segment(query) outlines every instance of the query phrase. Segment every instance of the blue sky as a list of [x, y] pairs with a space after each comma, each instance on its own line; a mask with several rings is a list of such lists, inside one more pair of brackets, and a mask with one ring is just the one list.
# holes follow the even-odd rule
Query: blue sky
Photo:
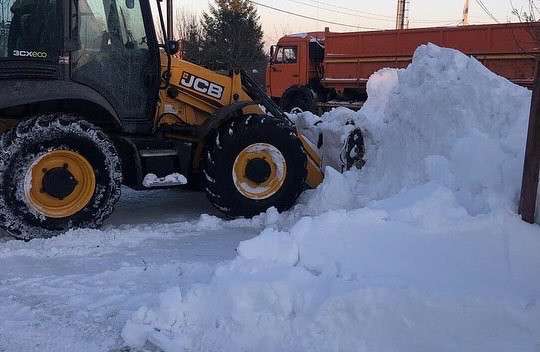
[[[395, 27], [395, 18], [397, 0], [330, 0], [326, 1], [308, 0], [257, 0], [257, 2], [292, 12], [336, 22], [359, 26], [386, 29]], [[457, 24], [462, 16], [464, 0], [410, 0], [410, 23], [412, 27], [420, 27]], [[335, 31], [348, 31], [354, 29], [296, 17], [261, 7], [259, 7], [259, 12], [263, 25], [267, 45], [275, 41], [285, 33], [300, 32], [323, 30], [326, 25]], [[482, 0], [485, 5], [500, 22], [515, 20], [511, 14], [511, 0]], [[481, 8], [474, 0], [470, 0], [470, 11], [471, 23], [490, 23], [494, 22]], [[175, 5], [193, 12], [200, 12], [208, 8], [209, 1], [193, 0], [176, 0]], [[512, 0], [513, 5], [517, 7], [524, 6], [528, 0]], [[353, 12], [349, 9], [358, 10]]]

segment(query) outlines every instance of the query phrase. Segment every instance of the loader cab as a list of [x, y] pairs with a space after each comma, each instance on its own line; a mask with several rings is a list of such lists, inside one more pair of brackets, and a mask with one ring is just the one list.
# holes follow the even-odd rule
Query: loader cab
[[159, 91], [159, 52], [149, 0], [6, 0], [0, 2], [0, 80], [23, 82], [50, 80], [57, 91], [55, 98], [51, 93], [35, 92], [43, 98], [34, 97], [34, 100], [44, 99], [60, 101], [68, 98], [79, 101], [90, 100], [104, 106], [104, 110], [109, 112], [122, 128], [129, 132], [141, 132], [150, 131]]

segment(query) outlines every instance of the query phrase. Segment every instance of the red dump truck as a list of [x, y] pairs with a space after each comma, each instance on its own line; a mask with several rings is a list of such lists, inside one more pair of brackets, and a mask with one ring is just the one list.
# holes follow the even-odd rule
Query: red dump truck
[[277, 45], [271, 47], [271, 59], [266, 72], [266, 86], [268, 94], [275, 100], [279, 102], [286, 112], [298, 107], [303, 110], [326, 109], [337, 106], [346, 106], [354, 109], [359, 107], [366, 98], [366, 84], [371, 74], [383, 68], [404, 68], [411, 62], [415, 49], [422, 44], [431, 43], [445, 47], [453, 48], [474, 56], [490, 69], [516, 83], [528, 87], [532, 86], [536, 64], [535, 58], [540, 52], [540, 44], [537, 39], [540, 32], [540, 23], [519, 23], [511, 24], [484, 25], [396, 30], [345, 33], [317, 32], [289, 35], [280, 39]]

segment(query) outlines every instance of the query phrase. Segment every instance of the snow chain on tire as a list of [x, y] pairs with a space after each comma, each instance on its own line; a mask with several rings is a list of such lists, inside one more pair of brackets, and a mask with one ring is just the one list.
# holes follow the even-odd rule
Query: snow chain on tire
[[[85, 227], [98, 228], [112, 212], [121, 192], [121, 162], [114, 146], [105, 133], [88, 122], [79, 119], [75, 116], [57, 113], [39, 116], [20, 123], [17, 127], [4, 134], [1, 139], [0, 170], [0, 227], [14, 237], [25, 240], [40, 237], [49, 237], [72, 228]], [[84, 203], [68, 212], [69, 216], [53, 216], [40, 211], [29, 199], [31, 193], [46, 193], [42, 190], [34, 190], [34, 174], [37, 165], [50, 155], [52, 159], [56, 158], [56, 164], [65, 155], [78, 164], [79, 176], [86, 171], [89, 186], [81, 191]], [[81, 181], [69, 172], [69, 164], [65, 163], [66, 172], [60, 167], [56, 167], [51, 171], [73, 180], [71, 190], [76, 189]], [[59, 193], [53, 201], [64, 200], [72, 195]], [[61, 182], [56, 182], [56, 188], [51, 180], [49, 187], [57, 192], [58, 185], [65, 185]], [[44, 175], [43, 180], [43, 187], [47, 186]], [[49, 172], [43, 167], [43, 173]]]
[[[252, 217], [261, 213], [274, 206], [280, 211], [284, 211], [292, 207], [301, 193], [305, 188], [307, 157], [302, 145], [293, 127], [286, 122], [269, 116], [261, 115], [249, 115], [240, 119], [236, 119], [224, 125], [218, 130], [213, 139], [209, 141], [205, 151], [205, 160], [203, 168], [203, 186], [211, 203], [227, 215], [231, 217]], [[248, 175], [248, 165], [262, 163], [262, 168], [267, 170], [267, 175]], [[237, 180], [244, 177], [249, 178], [245, 187]], [[255, 180], [261, 176], [259, 190]], [[265, 165], [261, 160], [272, 159]]]

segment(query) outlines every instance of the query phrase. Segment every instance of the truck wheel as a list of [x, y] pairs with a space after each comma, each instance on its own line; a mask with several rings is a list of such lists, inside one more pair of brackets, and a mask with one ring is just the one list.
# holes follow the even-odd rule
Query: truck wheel
[[0, 169], [0, 227], [14, 237], [26, 240], [41, 237], [49, 237], [72, 228], [84, 227], [97, 228], [111, 214], [121, 192], [121, 164], [115, 147], [103, 132], [89, 123], [68, 115], [58, 114], [52, 114], [41, 116], [22, 122], [15, 128], [3, 135], [1, 140]]
[[284, 112], [292, 112], [296, 109], [299, 109], [303, 111], [308, 111], [315, 112], [316, 108], [316, 101], [315, 96], [312, 90], [306, 87], [292, 86], [287, 89], [284, 93], [281, 99], [281, 106]]
[[283, 121], [265, 115], [251, 115], [243, 119], [233, 121], [220, 128], [216, 134], [214, 142], [207, 146], [203, 177], [204, 187], [211, 203], [227, 215], [233, 217], [251, 217], [257, 215], [271, 207], [275, 207], [280, 211], [284, 211], [292, 207], [305, 187], [307, 158], [304, 149], [293, 128]]

